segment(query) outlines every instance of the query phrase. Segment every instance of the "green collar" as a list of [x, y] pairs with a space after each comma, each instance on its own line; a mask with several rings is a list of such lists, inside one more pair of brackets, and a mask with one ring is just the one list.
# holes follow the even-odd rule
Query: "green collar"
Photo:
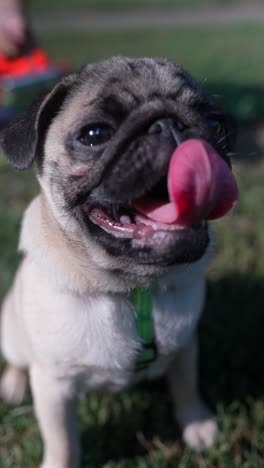
[[135, 318], [137, 330], [143, 344], [143, 348], [139, 357], [137, 364], [137, 369], [142, 369], [155, 359], [157, 355], [157, 351], [156, 347], [154, 325], [152, 311], [153, 302], [152, 299], [152, 294], [150, 289], [142, 288], [135, 288], [132, 292], [132, 300], [135, 308], [136, 314]]

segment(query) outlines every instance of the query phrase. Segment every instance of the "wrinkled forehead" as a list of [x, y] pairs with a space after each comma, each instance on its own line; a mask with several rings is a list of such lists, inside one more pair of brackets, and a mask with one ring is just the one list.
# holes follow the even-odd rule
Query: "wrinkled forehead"
[[150, 59], [152, 58], [135, 59], [113, 58], [106, 61], [84, 67], [79, 76], [79, 83], [87, 84], [88, 82], [93, 87], [97, 85], [104, 95], [110, 87], [116, 91], [126, 91], [137, 94], [138, 96], [146, 97], [152, 92], [156, 92], [173, 91], [174, 88], [184, 83], [195, 87], [194, 80], [180, 66], [164, 59]]
[[201, 94], [201, 88], [191, 76], [180, 66], [164, 59], [153, 59], [149, 58], [141, 59], [132, 59], [114, 58], [100, 63], [88, 65], [82, 69], [75, 85], [75, 92], [84, 99], [84, 105], [86, 100], [90, 101], [99, 98], [105, 99], [111, 92], [121, 97], [129, 102], [137, 101], [162, 96], [175, 98], [181, 94], [188, 91], [190, 95], [196, 96]]
[[113, 117], [123, 119], [134, 108], [150, 100], [157, 99], [168, 99], [189, 105], [207, 100], [207, 96], [193, 78], [180, 66], [164, 59], [132, 59], [114, 58], [96, 64], [88, 65], [82, 69], [74, 86], [64, 104], [62, 111], [66, 116], [67, 123], [86, 112], [113, 114]]

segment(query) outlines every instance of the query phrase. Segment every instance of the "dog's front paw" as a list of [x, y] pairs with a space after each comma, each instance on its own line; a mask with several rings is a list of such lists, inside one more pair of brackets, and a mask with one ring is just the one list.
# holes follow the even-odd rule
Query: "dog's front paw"
[[71, 462], [72, 461], [67, 462], [57, 461], [45, 460], [47, 461], [43, 461], [39, 467], [40, 468], [79, 468], [79, 465], [77, 461]]
[[196, 403], [180, 409], [182, 410], [177, 414], [177, 418], [181, 426], [182, 430], [183, 439], [188, 446], [197, 451], [202, 451], [211, 447], [217, 439], [218, 435], [218, 425], [215, 416], [213, 415], [202, 401], [197, 401]]
[[55, 462], [46, 460], [47, 461], [43, 461], [39, 467], [40, 468], [69, 468], [70, 466], [69, 464], [65, 465], [65, 464], [59, 462]]
[[201, 421], [196, 421], [189, 424], [184, 428], [183, 434], [183, 438], [186, 444], [190, 447], [199, 452], [209, 448], [214, 444], [217, 438], [218, 434], [218, 427], [216, 421], [212, 418]]
[[57, 468], [61, 466], [57, 464], [51, 464], [48, 462], [44, 462], [38, 467], [41, 468]]
[[58, 468], [60, 465], [48, 462], [44, 462], [38, 467], [41, 468]]
[[18, 404], [22, 402], [26, 394], [28, 386], [28, 377], [26, 371], [23, 370], [10, 365], [8, 365], [4, 371], [0, 383], [0, 396], [5, 402], [10, 403]]

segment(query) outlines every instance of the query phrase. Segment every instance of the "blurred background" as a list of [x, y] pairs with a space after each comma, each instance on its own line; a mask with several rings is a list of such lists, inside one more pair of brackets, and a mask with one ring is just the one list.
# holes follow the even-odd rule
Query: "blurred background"
[[[164, 381], [140, 386], [114, 397], [92, 395], [81, 405], [80, 414], [85, 467], [123, 468], [168, 467], [189, 468], [231, 468], [235, 467], [256, 468], [264, 465], [264, 251], [264, 1], [235, 0], [49, 0], [39, 0], [30, 4], [30, 16], [34, 30], [41, 44], [47, 51], [52, 61], [61, 61], [76, 69], [86, 62], [95, 61], [117, 54], [136, 56], [165, 56], [183, 65], [239, 120], [237, 150], [233, 157], [233, 168], [241, 190], [240, 202], [230, 215], [224, 219], [213, 223], [217, 237], [215, 258], [209, 273], [206, 310], [200, 325], [201, 354], [200, 359], [201, 391], [218, 415], [221, 432], [218, 444], [206, 454], [195, 454], [183, 446], [179, 432], [172, 420], [172, 412]], [[8, 168], [4, 160], [0, 158], [0, 293], [2, 297], [10, 284], [19, 259], [16, 251], [21, 215], [27, 204], [38, 189], [32, 172], [16, 173]], [[0, 402], [0, 467], [35, 467], [40, 460], [41, 444], [30, 400], [19, 407], [9, 407]]]

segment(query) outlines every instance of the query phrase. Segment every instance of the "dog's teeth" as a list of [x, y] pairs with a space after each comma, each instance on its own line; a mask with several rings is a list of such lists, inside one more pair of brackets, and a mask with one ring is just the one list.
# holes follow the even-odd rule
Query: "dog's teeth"
[[122, 215], [120, 218], [120, 222], [123, 224], [131, 224], [131, 219], [130, 217], [126, 215]]

